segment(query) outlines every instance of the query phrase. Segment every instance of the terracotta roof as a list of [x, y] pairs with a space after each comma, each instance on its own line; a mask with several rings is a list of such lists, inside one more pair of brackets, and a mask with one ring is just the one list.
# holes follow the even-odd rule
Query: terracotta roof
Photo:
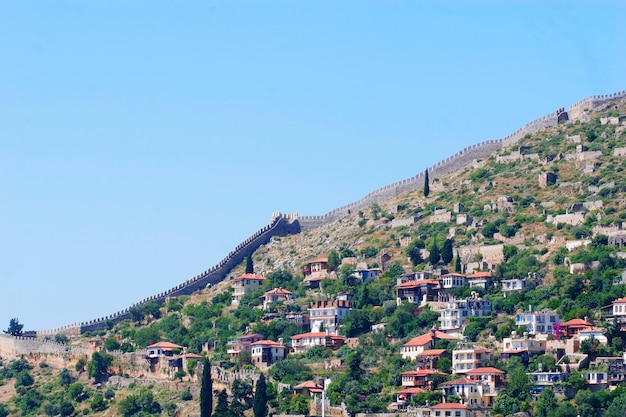
[[494, 367], [480, 367], [482, 368], [477, 368], [467, 371], [466, 374], [489, 374], [493, 373], [500, 374], [504, 374], [505, 372]]
[[430, 407], [428, 407], [432, 410], [453, 409], [464, 409], [462, 410], [468, 409], [468, 406], [458, 403], [441, 403]]
[[428, 349], [430, 350], [425, 350], [416, 356], [439, 356], [445, 352], [447, 351], [444, 349]]
[[428, 369], [420, 369], [422, 370], [408, 371], [402, 372], [401, 375], [423, 376], [432, 375], [448, 375], [438, 370]]
[[412, 280], [401, 283], [397, 285], [397, 288], [412, 288], [417, 287], [423, 285], [438, 285], [439, 281], [437, 280], [425, 279], [421, 280]]
[[451, 277], [453, 276], [467, 278], [467, 276], [463, 274], [457, 273], [447, 273], [449, 274], [445, 274], [441, 275], [442, 279], [444, 277]]
[[476, 345], [476, 348], [480, 349], [487, 353], [491, 353], [492, 351], [492, 350], [488, 348], [481, 345]]
[[468, 278], [491, 278], [491, 272], [476, 272], [478, 273], [471, 274], [466, 277]]
[[323, 257], [312, 260], [308, 263], [326, 263], [328, 262], [328, 258], [324, 257]]
[[613, 303], [626, 303], [626, 297], [622, 297], [622, 298], [617, 299], [612, 302]]
[[307, 381], [305, 382], [295, 386], [294, 389], [295, 390], [305, 389], [306, 388], [310, 390], [313, 389], [317, 389], [322, 390], [322, 386], [317, 384], [313, 381]]
[[282, 288], [274, 288], [274, 289], [267, 291], [264, 295], [280, 294], [281, 295], [290, 295], [293, 293], [289, 291]]
[[409, 388], [408, 388], [395, 392], [395, 394], [409, 394], [413, 395], [418, 394], [423, 392], [427, 392], [424, 389], [415, 387], [411, 387]]
[[445, 382], [440, 385], [447, 385], [445, 386], [454, 385], [474, 385], [478, 382], [477, 381], [468, 379], [469, 378], [459, 378], [454, 380]]
[[261, 340], [251, 343], [251, 346], [262, 345], [275, 347], [280, 348], [284, 348], [286, 347], [274, 341], [268, 340]]
[[330, 334], [326, 334], [326, 332], [310, 332], [308, 333], [300, 334], [292, 336], [291, 339], [301, 339], [305, 338], [322, 337], [329, 337], [332, 339], [338, 339], [345, 340], [345, 337], [338, 335]]
[[[429, 332], [414, 338], [403, 344], [403, 347], [418, 346], [422, 346], [432, 341], [431, 333]], [[457, 338], [446, 333], [439, 331], [435, 331], [435, 337], [438, 339], [457, 339]]]
[[164, 350], [181, 349], [185, 348], [184, 347], [170, 342], [159, 342], [154, 344], [147, 346], [147, 348], [160, 348]]
[[562, 326], [566, 326], [570, 327], [575, 326], [581, 326], [588, 327], [592, 326], [592, 324], [582, 319], [573, 319], [561, 324]]
[[258, 275], [250, 273], [236, 277], [231, 281], [239, 281], [247, 279], [254, 280], [263, 280], [267, 279], [263, 276]]

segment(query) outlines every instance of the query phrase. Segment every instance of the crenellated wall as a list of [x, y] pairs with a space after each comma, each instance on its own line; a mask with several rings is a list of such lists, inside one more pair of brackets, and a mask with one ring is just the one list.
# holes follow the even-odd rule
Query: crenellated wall
[[117, 323], [130, 318], [130, 310], [149, 302], [163, 303], [167, 297], [174, 297], [191, 294], [196, 291], [204, 288], [209, 284], [213, 285], [223, 280], [228, 272], [244, 260], [246, 256], [250, 255], [262, 245], [268, 243], [271, 237], [290, 234], [296, 234], [300, 232], [300, 227], [296, 215], [285, 215], [275, 212], [271, 223], [258, 231], [240, 244], [215, 266], [201, 273], [166, 291], [147, 297], [123, 310], [110, 315], [86, 322], [77, 323], [59, 328], [50, 330], [36, 331], [37, 337], [54, 335], [58, 333], [75, 334], [87, 331], [102, 330], [106, 329], [108, 325]]
[[[187, 295], [223, 280], [227, 273], [262, 245], [268, 243], [272, 236], [294, 234], [313, 229], [335, 221], [377, 203], [387, 200], [407, 191], [423, 189], [425, 173], [421, 172], [416, 176], [384, 186], [371, 192], [358, 201], [338, 208], [320, 216], [300, 216], [293, 214], [274, 213], [271, 223], [258, 231], [240, 244], [215, 266], [166, 291], [144, 299], [123, 310], [108, 316], [85, 322], [68, 325], [57, 329], [36, 331], [37, 336], [50, 336], [58, 333], [75, 334], [85, 331], [105, 329], [108, 324], [114, 324], [130, 317], [130, 309], [152, 301], [162, 304], [167, 297]], [[567, 112], [562, 108], [528, 123], [512, 134], [500, 139], [488, 140], [470, 146], [428, 168], [429, 176], [431, 180], [463, 168], [477, 159], [486, 158], [498, 149], [515, 143], [528, 134], [550, 126], [556, 126], [559, 121], [578, 118], [585, 110], [591, 110], [609, 101], [626, 97], [626, 90], [612, 94], [588, 97], [569, 107]]]

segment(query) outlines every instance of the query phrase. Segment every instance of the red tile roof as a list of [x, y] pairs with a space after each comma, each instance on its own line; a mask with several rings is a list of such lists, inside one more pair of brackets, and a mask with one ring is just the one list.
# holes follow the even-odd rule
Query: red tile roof
[[461, 409], [465, 410], [468, 409], [468, 406], [462, 404], [456, 403], [442, 403], [429, 407], [432, 410], [456, 409]]
[[309, 262], [309, 264], [314, 263], [328, 263], [328, 258], [322, 257], [313, 260]]
[[240, 281], [248, 279], [251, 280], [263, 280], [267, 279], [263, 276], [258, 275], [250, 273], [248, 273], [237, 277], [232, 280], [235, 281]]
[[271, 295], [275, 294], [280, 295], [290, 295], [293, 293], [289, 291], [282, 288], [275, 288], [273, 289], [268, 291], [263, 295]]
[[408, 371], [402, 372], [401, 375], [418, 376], [422, 376], [433, 375], [437, 374], [438, 375], [446, 375], [446, 374], [438, 370], [428, 369], [420, 369], [422, 370]]
[[251, 342], [251, 346], [255, 346], [260, 345], [269, 346], [279, 348], [284, 348], [286, 347], [274, 341], [268, 340], [260, 340], [252, 343]]
[[306, 381], [294, 387], [294, 390], [308, 389], [311, 390], [317, 389], [322, 390], [322, 386], [317, 384], [313, 381]]
[[430, 350], [425, 350], [416, 356], [419, 356], [417, 357], [424, 356], [439, 356], [443, 354], [443, 353], [447, 351], [444, 349], [428, 349]]
[[465, 373], [469, 375], [482, 374], [494, 374], [492, 373], [500, 374], [504, 374], [505, 372], [494, 367], [482, 367], [480, 368], [476, 368], [468, 371]]
[[329, 337], [332, 339], [338, 339], [345, 340], [345, 337], [338, 335], [331, 334], [327, 334], [324, 332], [310, 332], [308, 333], [300, 334], [292, 336], [291, 339], [297, 339], [295, 340], [307, 338], [322, 337]]
[[[426, 344], [431, 342], [432, 338], [431, 333], [429, 332], [414, 338], [403, 344], [403, 347], [418, 346], [423, 346]], [[440, 331], [435, 331], [435, 337], [438, 339], [457, 339], [457, 337], [448, 334]]]
[[617, 299], [612, 302], [613, 304], [616, 303], [626, 303], [626, 297], [622, 297], [622, 298]]
[[411, 387], [396, 392], [395, 394], [409, 394], [413, 395], [418, 394], [423, 392], [427, 392], [424, 389], [415, 387]]
[[397, 288], [413, 288], [418, 287], [422, 285], [439, 285], [439, 281], [437, 280], [425, 279], [421, 280], [412, 280], [401, 283], [397, 285]]
[[185, 347], [169, 342], [160, 342], [147, 346], [147, 348], [160, 348], [167, 351], [167, 350], [178, 349], [182, 349]]
[[573, 319], [561, 324], [561, 326], [573, 327], [576, 326], [590, 327], [593, 325], [592, 324], [582, 319]]
[[469, 378], [459, 378], [454, 380], [445, 382], [440, 385], [444, 385], [447, 386], [456, 385], [474, 385], [478, 382], [477, 381], [468, 379]]
[[452, 276], [467, 278], [467, 276], [463, 274], [457, 273], [447, 273], [449, 274], [445, 274], [441, 275], [442, 279], [444, 277], [454, 277]]
[[471, 274], [466, 277], [468, 278], [491, 278], [491, 276], [492, 276], [490, 272], [476, 272], [478, 273]]

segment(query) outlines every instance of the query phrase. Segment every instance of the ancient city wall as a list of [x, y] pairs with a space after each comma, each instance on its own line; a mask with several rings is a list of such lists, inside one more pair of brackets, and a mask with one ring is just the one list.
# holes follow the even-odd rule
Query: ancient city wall
[[163, 303], [167, 297], [174, 297], [191, 294], [196, 291], [204, 288], [209, 284], [213, 285], [223, 280], [228, 272], [244, 260], [246, 256], [250, 255], [262, 245], [268, 243], [272, 236], [300, 233], [300, 226], [295, 215], [286, 215], [275, 213], [271, 223], [258, 231], [240, 244], [215, 266], [199, 274], [168, 290], [146, 298], [123, 310], [107, 316], [86, 322], [78, 323], [51, 330], [37, 331], [37, 336], [49, 336], [60, 333], [64, 334], [106, 329], [108, 325], [114, 324], [130, 318], [130, 310], [149, 302]]
[[[372, 191], [360, 200], [338, 208], [322, 216], [304, 216], [275, 214], [271, 223], [257, 232], [240, 244], [215, 266], [166, 291], [144, 299], [126, 309], [105, 317], [81, 323], [76, 323], [56, 329], [36, 331], [37, 336], [54, 335], [58, 333], [71, 334], [83, 331], [105, 329], [108, 324], [114, 324], [130, 317], [130, 309], [152, 301], [162, 304], [167, 297], [173, 297], [190, 294], [211, 284], [222, 281], [229, 271], [260, 246], [267, 243], [272, 236], [293, 234], [319, 227], [361, 210], [369, 207], [374, 203], [382, 202], [407, 191], [422, 189], [424, 184], [424, 172], [410, 178], [396, 182]], [[512, 134], [500, 139], [484, 141], [468, 147], [428, 168], [429, 176], [431, 180], [463, 168], [475, 160], [485, 158], [498, 149], [515, 143], [526, 135], [547, 127], [557, 125], [560, 120], [575, 119], [586, 110], [591, 110], [609, 101], [626, 97], [626, 91], [612, 94], [588, 97], [569, 107], [567, 113], [563, 108], [528, 123]]]

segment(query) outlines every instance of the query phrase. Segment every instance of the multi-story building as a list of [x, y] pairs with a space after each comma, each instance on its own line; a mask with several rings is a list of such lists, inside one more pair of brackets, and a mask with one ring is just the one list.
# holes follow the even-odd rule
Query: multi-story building
[[439, 320], [441, 324], [440, 329], [449, 333], [459, 333], [467, 318], [470, 317], [485, 317], [491, 315], [491, 302], [480, 298], [476, 293], [473, 293], [471, 297], [464, 300], [454, 300], [449, 301], [445, 309], [441, 311]]
[[526, 287], [526, 283], [524, 279], [514, 278], [516, 279], [507, 279], [501, 281], [501, 290], [505, 296], [510, 293], [515, 292], [523, 291]]
[[430, 279], [422, 279], [418, 280], [411, 280], [403, 282], [397, 284], [396, 290], [397, 294], [397, 300], [398, 306], [404, 299], [414, 304], [420, 304], [432, 301], [439, 301], [440, 297], [440, 283], [438, 280]]
[[489, 361], [493, 359], [493, 354], [492, 350], [478, 344], [466, 342], [462, 342], [457, 344], [452, 353], [452, 372], [455, 374], [462, 374], [474, 369], [483, 367], [486, 361]]
[[401, 373], [401, 379], [403, 387], [415, 387], [423, 389], [428, 391], [432, 391], [433, 385], [432, 379], [433, 375], [439, 375], [444, 376], [447, 375], [437, 370], [431, 369], [418, 369], [413, 371], [406, 371]]
[[266, 292], [265, 292], [261, 299], [263, 303], [263, 309], [268, 310], [272, 304], [281, 302], [284, 303], [288, 303], [296, 299], [292, 292], [289, 291], [282, 288], [275, 288]]
[[471, 379], [464, 377], [454, 380], [445, 382], [440, 385], [443, 391], [444, 398], [451, 396], [458, 396], [460, 399], [460, 404], [473, 408], [480, 407], [491, 407], [497, 394], [493, 389], [491, 385], [486, 381]]
[[353, 303], [348, 300], [319, 300], [310, 303], [308, 308], [309, 314], [309, 323], [311, 332], [319, 332], [328, 330], [331, 333], [335, 333], [337, 326], [350, 311], [352, 309]]
[[512, 332], [511, 337], [503, 338], [503, 351], [524, 351], [528, 352], [528, 355], [538, 355], [545, 354], [547, 345], [547, 339], [546, 335], [537, 335], [534, 337], [530, 337], [527, 335], [519, 336], [514, 332]]
[[233, 294], [232, 303], [234, 305], [238, 305], [243, 297], [248, 294], [262, 287], [263, 282], [266, 278], [263, 276], [248, 273], [235, 278], [232, 281]]
[[467, 277], [465, 275], [456, 273], [450, 273], [448, 274], [443, 274], [440, 279], [441, 283], [441, 287], [444, 289], [449, 289], [462, 287], [467, 285], [468, 283]]
[[251, 347], [253, 343], [264, 339], [263, 335], [259, 334], [249, 334], [247, 335], [243, 335], [237, 339], [231, 340], [227, 342], [227, 352], [231, 358], [237, 358], [243, 352], [251, 352]]
[[557, 313], [551, 310], [545, 309], [539, 311], [534, 311], [530, 310], [526, 312], [518, 312], [515, 317], [515, 324], [518, 326], [525, 326], [529, 334], [538, 335], [542, 335], [555, 334], [555, 327], [559, 322], [559, 317]]
[[264, 365], [268, 366], [276, 362], [285, 358], [287, 354], [287, 348], [280, 343], [269, 340], [259, 340], [251, 344], [251, 362], [257, 366]]
[[406, 359], [416, 360], [417, 356], [427, 350], [430, 350], [435, 348], [437, 340], [441, 339], [454, 340], [458, 340], [458, 337], [436, 330], [431, 330], [431, 331], [420, 336], [414, 338], [405, 343], [401, 349], [401, 356]]
[[347, 338], [336, 334], [331, 334], [328, 332], [308, 332], [310, 333], [299, 334], [291, 337], [291, 342], [293, 353], [304, 353], [314, 346], [319, 346], [331, 349], [337, 349], [345, 344]]

